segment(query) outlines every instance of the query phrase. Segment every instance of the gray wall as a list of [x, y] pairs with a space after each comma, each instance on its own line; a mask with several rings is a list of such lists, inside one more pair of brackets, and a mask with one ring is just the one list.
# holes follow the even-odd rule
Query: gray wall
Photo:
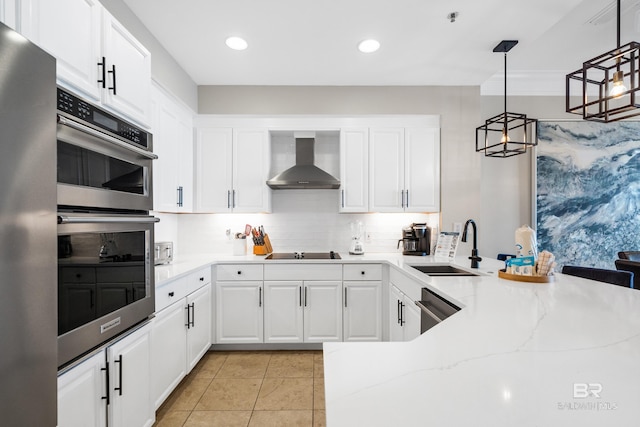
[[178, 98], [194, 111], [197, 111], [197, 86], [189, 76], [134, 14], [122, 0], [101, 0], [101, 2], [110, 13], [114, 16], [152, 53], [152, 59], [151, 68], [152, 76], [163, 88]]

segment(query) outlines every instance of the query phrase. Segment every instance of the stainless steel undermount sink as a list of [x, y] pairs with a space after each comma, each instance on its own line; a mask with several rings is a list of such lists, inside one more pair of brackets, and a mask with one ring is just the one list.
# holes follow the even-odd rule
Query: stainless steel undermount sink
[[478, 274], [466, 271], [450, 265], [411, 265], [410, 267], [414, 268], [430, 276], [478, 276]]

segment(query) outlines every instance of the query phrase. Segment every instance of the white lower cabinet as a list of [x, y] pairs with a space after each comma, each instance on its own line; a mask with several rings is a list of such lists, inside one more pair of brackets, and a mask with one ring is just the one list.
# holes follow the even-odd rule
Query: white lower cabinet
[[84, 427], [88, 425], [96, 426], [133, 427], [151, 426], [155, 418], [150, 395], [151, 358], [150, 332], [151, 326], [147, 324], [122, 338], [100, 352], [58, 377], [58, 427]]
[[382, 341], [382, 264], [344, 264], [343, 269], [343, 284], [344, 292], [343, 299], [344, 341]]
[[216, 342], [220, 344], [251, 343], [263, 343], [263, 265], [222, 264], [217, 266], [216, 301], [215, 315], [216, 319]]
[[414, 300], [407, 296], [394, 285], [390, 282], [389, 287], [389, 321], [390, 319], [389, 341], [410, 341], [420, 335], [420, 320], [421, 314], [419, 309], [415, 304]]
[[58, 427], [81, 427], [90, 426], [101, 427], [106, 426], [106, 401], [101, 398], [106, 395], [105, 390], [105, 352], [100, 352], [62, 375], [58, 377]]
[[342, 341], [341, 281], [265, 281], [265, 307], [264, 311], [265, 333], [265, 342], [269, 343]]
[[154, 410], [159, 407], [181, 381], [193, 368], [211, 346], [211, 273], [208, 267], [182, 278], [169, 282], [156, 289], [156, 316], [153, 321], [151, 340], [152, 352], [152, 364], [151, 394]]
[[264, 324], [265, 334], [264, 341], [268, 343], [315, 343], [333, 341], [342, 341], [342, 265], [298, 264], [265, 265], [264, 270], [265, 297], [264, 302]]

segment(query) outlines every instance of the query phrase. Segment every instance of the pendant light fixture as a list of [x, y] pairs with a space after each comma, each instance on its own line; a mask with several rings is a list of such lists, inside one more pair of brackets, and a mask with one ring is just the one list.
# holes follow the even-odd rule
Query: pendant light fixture
[[570, 113], [579, 114], [586, 120], [602, 122], [611, 122], [640, 115], [640, 107], [636, 94], [640, 88], [640, 44], [636, 42], [631, 42], [621, 47], [620, 40], [620, 25], [621, 1], [617, 0], [617, 48], [583, 63], [582, 68], [566, 75], [566, 111]]
[[507, 112], [507, 53], [519, 42], [516, 40], [503, 40], [494, 48], [492, 52], [504, 52], [504, 113], [486, 120], [484, 125], [476, 128], [476, 152], [483, 152], [485, 156], [504, 158], [526, 153], [528, 148], [537, 145], [536, 128], [537, 120], [529, 118], [524, 114]]

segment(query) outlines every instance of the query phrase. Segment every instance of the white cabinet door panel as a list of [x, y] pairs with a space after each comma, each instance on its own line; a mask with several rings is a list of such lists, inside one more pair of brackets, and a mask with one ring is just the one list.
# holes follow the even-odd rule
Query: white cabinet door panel
[[216, 288], [216, 334], [218, 343], [263, 343], [263, 305], [262, 282], [253, 282], [235, 281], [233, 282], [218, 282]]
[[303, 342], [303, 330], [302, 281], [268, 281], [264, 283], [265, 289], [265, 310], [264, 314], [265, 342], [281, 343], [286, 342]]
[[370, 211], [377, 212], [403, 212], [404, 170], [404, 128], [391, 128], [389, 129], [370, 129], [370, 139], [369, 194]]
[[102, 370], [106, 366], [105, 353], [102, 351], [83, 362], [69, 371], [58, 377], [58, 427], [85, 427], [89, 425], [99, 427], [106, 427], [106, 400], [101, 398], [106, 395], [105, 371]]
[[312, 342], [342, 341], [342, 281], [305, 281], [303, 290], [304, 318], [304, 342]]
[[196, 184], [196, 212], [231, 212], [231, 207], [233, 168], [233, 130], [229, 128], [197, 128], [195, 162]]
[[439, 178], [440, 174], [439, 129], [433, 128], [407, 128], [406, 132], [405, 151], [405, 171], [406, 207], [405, 212], [439, 212]]
[[187, 297], [187, 307], [191, 313], [188, 317], [189, 323], [187, 327], [187, 356], [188, 364], [187, 371], [189, 373], [211, 346], [211, 312], [212, 308], [211, 289], [211, 284], [209, 283]]
[[355, 129], [342, 129], [340, 135], [340, 170], [341, 190], [340, 212], [368, 212], [369, 208], [368, 198], [369, 144], [369, 133], [367, 128], [359, 128]]
[[184, 298], [156, 314], [152, 324], [151, 344], [152, 352], [152, 361], [151, 393], [154, 411], [158, 409], [165, 400], [186, 375], [187, 360], [186, 343], [185, 310]]
[[344, 282], [344, 341], [380, 341], [382, 338], [382, 284], [380, 281], [359, 281], [357, 282]]
[[269, 136], [267, 129], [233, 129], [233, 192], [233, 211], [242, 213], [269, 212], [271, 207], [269, 194], [270, 190], [266, 183], [268, 176], [270, 161]]

